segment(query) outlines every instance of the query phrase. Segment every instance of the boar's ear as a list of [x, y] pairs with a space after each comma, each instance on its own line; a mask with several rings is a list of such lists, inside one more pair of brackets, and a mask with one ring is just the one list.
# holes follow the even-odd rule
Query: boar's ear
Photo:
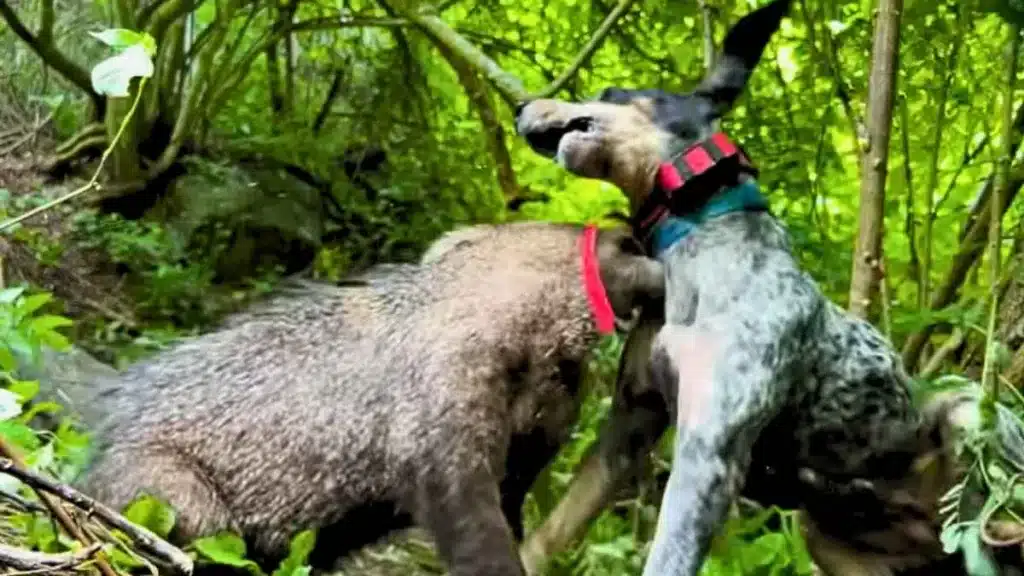
[[697, 96], [710, 101], [713, 119], [720, 117], [730, 110], [744, 89], [753, 71], [762, 57], [764, 50], [771, 38], [778, 29], [782, 19], [788, 12], [792, 0], [774, 0], [774, 1], [742, 17], [729, 31], [723, 43], [723, 47], [712, 69], [693, 93]]

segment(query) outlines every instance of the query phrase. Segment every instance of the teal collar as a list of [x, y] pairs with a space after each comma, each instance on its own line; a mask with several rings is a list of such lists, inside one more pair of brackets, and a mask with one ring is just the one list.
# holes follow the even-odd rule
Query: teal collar
[[681, 215], [670, 215], [655, 226], [652, 243], [654, 256], [658, 257], [692, 232], [701, 224], [716, 217], [735, 212], [768, 210], [768, 204], [755, 180], [750, 179], [736, 186], [721, 190], [714, 195], [697, 211]]

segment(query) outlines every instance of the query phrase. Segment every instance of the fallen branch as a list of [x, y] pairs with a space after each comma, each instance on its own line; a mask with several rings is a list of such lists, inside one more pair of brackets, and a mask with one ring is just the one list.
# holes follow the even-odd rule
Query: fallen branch
[[[41, 501], [67, 532], [71, 536], [85, 546], [91, 545], [92, 541], [74, 521], [62, 507], [58, 501], [35, 485], [25, 481], [35, 490]], [[29, 471], [20, 458], [2, 438], [0, 438], [0, 453], [5, 457], [1, 459], [4, 465], [0, 467], [0, 471], [13, 470], [10, 474], [18, 478], [23, 473], [27, 475], [35, 475]], [[96, 564], [103, 576], [117, 576], [117, 572], [110, 566], [103, 553], [98, 551], [96, 555]]]
[[0, 565], [4, 565], [20, 571], [33, 572], [52, 571], [74, 567], [92, 558], [103, 546], [98, 543], [92, 544], [74, 552], [69, 553], [55, 554], [32, 551], [10, 546], [0, 543]]
[[46, 508], [32, 501], [26, 499], [17, 494], [3, 490], [0, 490], [0, 499], [9, 501], [11, 503], [15, 506], [25, 511], [34, 512], [46, 512]]
[[7, 458], [0, 458], [0, 472], [14, 477], [37, 490], [52, 494], [97, 518], [128, 536], [136, 546], [171, 565], [174, 569], [183, 574], [192, 574], [193, 563], [190, 557], [179, 549], [145, 528], [134, 524], [110, 508], [90, 497], [66, 485], [60, 484], [22, 467]]

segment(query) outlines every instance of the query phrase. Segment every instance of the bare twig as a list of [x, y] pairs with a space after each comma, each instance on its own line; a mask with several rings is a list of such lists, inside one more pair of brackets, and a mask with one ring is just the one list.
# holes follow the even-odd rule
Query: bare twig
[[[26, 482], [35, 490], [46, 507], [70, 536], [86, 546], [93, 544], [91, 540], [74, 521], [55, 498], [41, 490], [39, 486]], [[16, 472], [11, 474], [18, 478], [21, 473], [28, 475], [37, 476], [29, 471], [17, 453], [0, 437], [0, 452], [4, 457], [1, 461], [0, 471], [12, 470]], [[96, 564], [103, 576], [117, 576], [117, 572], [110, 566], [102, 552], [96, 551]]]
[[[17, 494], [3, 490], [0, 490], [0, 499], [6, 500], [18, 507], [26, 511], [35, 512], [45, 512], [46, 510], [43, 506], [32, 501], [26, 499]], [[0, 288], [4, 287], [3, 283], [0, 281]]]
[[8, 146], [0, 150], [0, 156], [4, 156], [13, 152], [34, 138], [52, 119], [54, 114], [51, 111], [43, 120], [38, 122], [19, 139]]
[[33, 216], [49, 210], [89, 191], [99, 187], [97, 183], [102, 171], [103, 165], [111, 154], [134, 114], [144, 90], [146, 78], [142, 78], [139, 85], [135, 99], [127, 114], [123, 118], [118, 131], [103, 154], [98, 167], [89, 182], [67, 194], [44, 204], [19, 216], [0, 223], [0, 233]]
[[937, 212], [935, 205], [935, 194], [939, 184], [939, 160], [941, 155], [947, 105], [957, 66], [957, 62], [964, 32], [962, 22], [963, 10], [959, 8], [956, 12], [956, 35], [946, 58], [946, 69], [938, 100], [934, 122], [934, 135], [926, 183], [924, 190], [924, 228], [921, 243], [921, 263], [918, 300], [919, 308], [923, 310], [927, 302], [927, 296], [931, 288], [931, 279], [933, 243], [933, 230]]
[[893, 106], [899, 59], [900, 27], [904, 0], [879, 0], [872, 52], [872, 63], [868, 91], [868, 101], [866, 123], [868, 141], [861, 154], [861, 182], [858, 230], [851, 277], [849, 309], [853, 315], [866, 318], [879, 284], [877, 265], [881, 258], [883, 249], [884, 207]]
[[98, 542], [69, 553], [55, 554], [32, 551], [10, 546], [0, 543], [0, 564], [11, 567], [22, 572], [8, 573], [8, 575], [16, 574], [23, 576], [32, 573], [40, 573], [69, 568], [82, 563], [95, 555], [103, 546]]
[[608, 15], [595, 32], [592, 37], [565, 71], [546, 87], [531, 97], [536, 98], [549, 98], [558, 92], [578, 73], [580, 68], [590, 59], [600, 46], [618, 21], [634, 4], [635, 0], [619, 0], [615, 7]]
[[193, 567], [192, 559], [180, 549], [168, 543], [144, 527], [136, 525], [105, 505], [69, 486], [58, 483], [16, 464], [8, 458], [1, 458], [0, 463], [0, 472], [10, 475], [39, 491], [54, 495], [93, 516], [98, 518], [108, 525], [124, 533], [141, 549], [167, 562], [182, 574], [191, 574]]
[[[989, 229], [990, 298], [991, 306], [986, 335], [986, 352], [984, 357], [982, 383], [986, 391], [982, 406], [982, 413], [988, 426], [994, 425], [995, 404], [999, 394], [999, 368], [993, 361], [998, 313], [1002, 234], [1002, 211], [992, 210], [990, 214]], [[1003, 132], [1002, 136], [1003, 144], [997, 168], [997, 185], [993, 190], [992, 203], [997, 206], [1002, 203], [1002, 189], [1009, 180], [1013, 151], [1012, 139], [1013, 125], [1013, 104], [1016, 84], [1017, 66], [1021, 42], [1021, 32], [1017, 23], [1011, 23], [1008, 49], [1006, 86], [1002, 111]]]

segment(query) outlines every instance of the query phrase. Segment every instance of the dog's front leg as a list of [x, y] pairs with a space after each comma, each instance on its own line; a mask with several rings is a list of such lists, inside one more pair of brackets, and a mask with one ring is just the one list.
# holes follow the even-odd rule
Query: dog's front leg
[[671, 474], [662, 500], [656, 532], [643, 576], [691, 576], [698, 573], [715, 534], [723, 523], [731, 503], [741, 489], [750, 461], [751, 447], [766, 422], [780, 410], [789, 386], [779, 368], [781, 361], [777, 343], [752, 333], [730, 334], [716, 331], [707, 327], [731, 325], [719, 322], [700, 322], [693, 326], [666, 325], [656, 339], [651, 361], [652, 381], [675, 405], [676, 440]]
[[651, 386], [648, 368], [653, 341], [663, 323], [663, 310], [652, 308], [644, 310], [639, 322], [630, 332], [626, 339], [620, 363], [611, 414], [603, 426], [597, 443], [592, 447], [565, 494], [541, 525], [530, 534], [521, 548], [521, 555], [528, 574], [534, 576], [541, 573], [550, 556], [563, 550], [584, 533], [590, 522], [611, 503], [616, 489], [632, 476], [641, 474], [650, 451], [668, 427], [668, 415], [663, 400]]

